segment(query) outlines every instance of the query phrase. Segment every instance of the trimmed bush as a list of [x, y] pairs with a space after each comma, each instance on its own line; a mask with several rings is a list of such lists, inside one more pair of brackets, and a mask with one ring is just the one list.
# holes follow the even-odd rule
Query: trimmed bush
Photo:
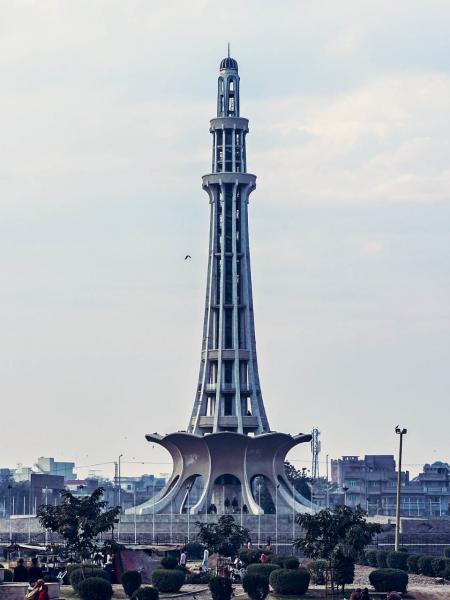
[[383, 550], [378, 550], [376, 554], [377, 558], [377, 565], [379, 569], [382, 569], [387, 568], [387, 552]]
[[240, 551], [239, 556], [240, 559], [246, 568], [249, 564], [259, 563], [260, 556], [261, 552], [250, 548], [251, 549], [245, 549]]
[[387, 564], [388, 568], [397, 569], [404, 570], [402, 571], [407, 571], [408, 567], [408, 554], [403, 551], [392, 551], [387, 554]]
[[242, 585], [244, 590], [250, 598], [252, 600], [264, 600], [267, 596], [269, 592], [269, 582], [266, 576], [259, 574], [246, 574], [243, 579]]
[[142, 577], [140, 572], [136, 571], [125, 571], [122, 576], [122, 585], [125, 593], [127, 597], [132, 597], [135, 592], [139, 589], [142, 583]]
[[212, 575], [208, 572], [200, 571], [202, 572], [196, 572], [190, 573], [186, 575], [185, 583], [188, 584], [208, 584], [211, 579]]
[[230, 600], [233, 591], [232, 584], [231, 580], [223, 577], [216, 576], [211, 579], [209, 583], [209, 587], [213, 600]]
[[284, 560], [284, 568], [289, 569], [295, 569], [299, 568], [299, 562], [298, 558], [293, 556], [290, 556]]
[[111, 584], [109, 573], [105, 570], [94, 567], [88, 566], [84, 566], [84, 577], [81, 568], [76, 569], [72, 570], [70, 577], [70, 583], [77, 594], [79, 594], [79, 586], [81, 582], [90, 578], [102, 578]]
[[442, 573], [443, 573], [446, 567], [446, 562], [445, 558], [437, 557], [435, 557], [432, 561], [432, 566], [434, 574], [437, 577], [442, 577]]
[[408, 556], [407, 560], [407, 564], [408, 572], [415, 574], [419, 574], [419, 570], [418, 561], [421, 556], [422, 555], [413, 554]]
[[376, 592], [384, 592], [395, 591], [403, 593], [406, 592], [408, 581], [408, 575], [405, 571], [397, 569], [388, 569], [380, 569], [372, 571], [369, 575], [369, 580], [372, 586], [374, 587]]
[[311, 582], [315, 584], [322, 585], [326, 584], [326, 574], [328, 566], [327, 561], [322, 559], [318, 559], [307, 564], [307, 569], [309, 570], [311, 578]]
[[151, 577], [153, 586], [160, 592], [165, 593], [174, 593], [179, 591], [185, 580], [185, 573], [177, 569], [155, 569], [153, 572]]
[[133, 600], [159, 600], [159, 593], [157, 589], [153, 587], [147, 586], [143, 586], [145, 587], [141, 587], [136, 591], [135, 591], [132, 597]]
[[205, 547], [204, 545], [198, 542], [191, 542], [185, 545], [186, 553], [189, 559], [196, 560], [202, 560]]
[[247, 571], [248, 574], [259, 574], [264, 575], [268, 579], [272, 571], [280, 569], [280, 567], [278, 564], [270, 563], [260, 563], [258, 564], [252, 564], [248, 566]]
[[433, 556], [422, 555], [418, 560], [418, 567], [419, 573], [423, 575], [432, 577], [434, 576], [433, 561], [436, 558]]
[[176, 558], [169, 556], [162, 558], [160, 562], [161, 563], [161, 567], [165, 569], [174, 569], [178, 566], [178, 561]]
[[291, 558], [291, 555], [287, 554], [279, 553], [281, 554], [272, 554], [270, 557], [270, 561], [271, 563], [276, 564], [283, 568], [284, 568], [284, 564], [286, 560], [286, 559]]
[[369, 566], [376, 567], [374, 568], [378, 567], [377, 556], [377, 551], [373, 550], [369, 551], [366, 554], [367, 561]]
[[354, 579], [354, 575], [355, 571], [354, 564], [352, 557], [346, 556], [341, 552], [334, 558], [333, 562], [334, 580], [337, 585], [341, 585], [344, 590], [345, 585], [353, 583]]
[[450, 581], [450, 565], [449, 567], [445, 567], [447, 568], [443, 571], [442, 576], [446, 581]]
[[444, 551], [444, 557], [449, 558], [450, 558], [450, 546], [449, 548], [445, 548]]
[[78, 594], [82, 600], [110, 600], [113, 595], [113, 591], [111, 583], [103, 578], [97, 577], [90, 577], [80, 582], [78, 589]]
[[5, 583], [9, 583], [13, 582], [14, 574], [13, 576], [13, 571], [12, 571], [9, 569], [4, 569], [4, 581]]
[[276, 594], [285, 595], [304, 595], [308, 590], [310, 579], [310, 575], [306, 568], [298, 568], [297, 570], [287, 569], [280, 569], [273, 571], [270, 575], [269, 579], [271, 587], [273, 588]]

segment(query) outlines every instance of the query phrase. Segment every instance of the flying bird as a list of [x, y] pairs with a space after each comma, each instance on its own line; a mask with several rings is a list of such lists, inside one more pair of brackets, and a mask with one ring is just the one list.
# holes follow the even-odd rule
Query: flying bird
[[186, 255], [184, 260], [191, 259], [192, 257], [190, 255]]

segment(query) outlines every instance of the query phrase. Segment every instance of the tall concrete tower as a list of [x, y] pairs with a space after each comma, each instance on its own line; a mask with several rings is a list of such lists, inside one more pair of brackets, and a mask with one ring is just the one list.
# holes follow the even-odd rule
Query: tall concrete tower
[[250, 193], [255, 189], [256, 176], [247, 173], [246, 138], [248, 131], [248, 120], [240, 117], [240, 83], [237, 60], [227, 57], [221, 61], [217, 95], [217, 117], [211, 120], [210, 129], [213, 139], [212, 172], [203, 177], [203, 187], [208, 194], [210, 203], [210, 226], [208, 271], [201, 361], [197, 392], [188, 431], [198, 434], [226, 431], [261, 434], [270, 430], [261, 395], [256, 349], [252, 291], [248, 224], [248, 206]]
[[259, 504], [260, 495], [255, 493], [255, 482], [263, 482], [280, 513], [307, 512], [312, 510], [311, 503], [297, 493], [287, 479], [284, 468], [285, 455], [298, 444], [311, 441], [311, 434], [292, 435], [270, 431], [260, 388], [255, 338], [248, 225], [248, 206], [250, 193], [255, 189], [256, 176], [247, 172], [246, 141], [249, 120], [240, 117], [240, 83], [237, 61], [229, 56], [220, 63], [217, 96], [217, 116], [210, 121], [213, 144], [211, 173], [203, 177], [203, 189], [207, 192], [210, 203], [210, 225], [208, 269], [200, 371], [194, 406], [187, 430], [163, 436], [156, 433], [146, 435], [148, 442], [160, 444], [170, 452], [174, 465], [168, 484], [157, 496], [137, 508], [137, 514], [187, 513], [191, 514], [222, 513], [231, 505], [250, 516], [265, 512]]

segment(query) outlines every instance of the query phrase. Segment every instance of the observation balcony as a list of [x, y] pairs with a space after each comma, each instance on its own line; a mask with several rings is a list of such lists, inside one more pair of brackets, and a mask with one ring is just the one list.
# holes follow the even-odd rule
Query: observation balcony
[[[237, 416], [231, 415], [233, 416], [219, 416], [218, 422], [219, 428], [230, 428], [230, 429], [238, 427], [238, 420]], [[243, 429], [257, 429], [258, 425], [258, 421], [257, 417], [253, 416], [242, 416]], [[203, 428], [212, 428], [214, 424], [214, 416], [201, 416], [199, 420], [199, 426]]]
[[[234, 393], [236, 389], [235, 384], [231, 383], [222, 383], [221, 388], [222, 393]], [[243, 395], [250, 395], [252, 391], [251, 386], [247, 383], [242, 383], [240, 386], [240, 393]], [[205, 387], [207, 393], [216, 393], [217, 389], [217, 383], [207, 383]]]

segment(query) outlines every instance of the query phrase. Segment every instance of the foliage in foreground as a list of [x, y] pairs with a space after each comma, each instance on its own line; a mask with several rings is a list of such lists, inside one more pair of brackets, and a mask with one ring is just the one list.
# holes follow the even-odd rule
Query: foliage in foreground
[[113, 591], [111, 583], [102, 578], [92, 577], [81, 582], [78, 589], [78, 593], [81, 599], [82, 600], [110, 600], [113, 595]]
[[233, 590], [231, 580], [227, 578], [217, 576], [213, 577], [209, 583], [209, 587], [213, 600], [230, 600]]
[[244, 590], [247, 594], [251, 600], [264, 600], [267, 596], [269, 592], [269, 582], [267, 577], [261, 574], [246, 574], [243, 579], [242, 585]]
[[185, 580], [185, 574], [183, 571], [176, 569], [155, 569], [152, 574], [152, 584], [160, 593], [174, 593], [179, 591]]
[[139, 589], [142, 583], [142, 577], [140, 571], [125, 571], [122, 576], [122, 585], [125, 593], [127, 597], [132, 597], [135, 592]]

